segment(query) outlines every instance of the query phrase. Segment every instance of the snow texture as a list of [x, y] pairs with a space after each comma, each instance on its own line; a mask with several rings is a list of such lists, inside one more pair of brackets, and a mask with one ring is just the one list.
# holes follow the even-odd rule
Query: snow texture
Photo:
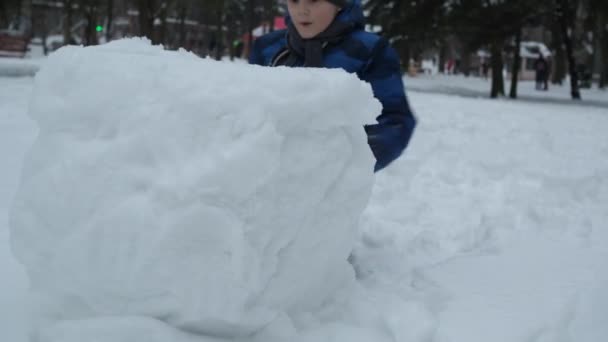
[[381, 108], [368, 85], [341, 71], [272, 69], [204, 60], [185, 52], [168, 52], [136, 38], [92, 48], [68, 47], [53, 54], [38, 74], [29, 113], [41, 130], [25, 161], [21, 185], [16, 196], [11, 218], [13, 251], [26, 268], [39, 305], [47, 311], [41, 321], [43, 341], [62, 341], [75, 324], [61, 320], [92, 319], [76, 326], [104, 333], [96, 319], [111, 316], [107, 323], [143, 331], [166, 328], [150, 320], [125, 321], [114, 316], [139, 316], [157, 319], [182, 330], [207, 336], [230, 338], [249, 336], [283, 316], [317, 311], [327, 301], [354, 284], [354, 272], [347, 260], [357, 236], [359, 219], [369, 199], [373, 182], [373, 160], [362, 125], [372, 121]]

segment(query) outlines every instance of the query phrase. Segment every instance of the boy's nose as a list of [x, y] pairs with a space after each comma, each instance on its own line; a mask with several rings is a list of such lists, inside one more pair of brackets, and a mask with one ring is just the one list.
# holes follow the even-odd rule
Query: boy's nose
[[297, 11], [298, 15], [307, 16], [310, 14], [310, 9], [306, 6], [300, 5], [297, 9]]

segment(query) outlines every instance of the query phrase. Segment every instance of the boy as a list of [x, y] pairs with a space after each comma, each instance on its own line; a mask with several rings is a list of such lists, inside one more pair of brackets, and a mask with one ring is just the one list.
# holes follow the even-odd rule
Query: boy
[[379, 171], [399, 157], [408, 144], [416, 123], [407, 101], [402, 81], [398, 56], [385, 39], [364, 30], [364, 18], [360, 0], [287, 0], [289, 14], [286, 19], [288, 29], [273, 32], [258, 39], [253, 46], [249, 63], [267, 66], [309, 67], [341, 68], [350, 73], [356, 73], [360, 79], [371, 84], [375, 97], [382, 103], [383, 111], [377, 118], [378, 124], [365, 126], [369, 145], [376, 159], [375, 171]]

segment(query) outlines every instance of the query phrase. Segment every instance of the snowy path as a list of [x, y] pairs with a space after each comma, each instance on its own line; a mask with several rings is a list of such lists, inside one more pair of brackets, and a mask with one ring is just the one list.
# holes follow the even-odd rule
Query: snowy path
[[[428, 76], [423, 75], [416, 77], [408, 77], [404, 78], [407, 88], [411, 91], [449, 95], [453, 95], [471, 98], [488, 98], [490, 91], [490, 80], [486, 80], [474, 77], [465, 78], [464, 76], [448, 76], [442, 75]], [[563, 86], [550, 85], [549, 91], [539, 91], [535, 90], [535, 83], [531, 81], [521, 81], [518, 86], [518, 102], [526, 102], [542, 104], [550, 104], [599, 107], [608, 108], [608, 90], [599, 90], [595, 88], [581, 90], [583, 101], [572, 101], [570, 94], [570, 87], [566, 81]], [[505, 83], [505, 90], [508, 94], [510, 90], [510, 80]]]
[[[608, 275], [603, 272], [608, 266], [608, 110], [604, 108], [496, 101], [412, 92], [410, 98], [420, 120], [419, 129], [406, 156], [378, 176], [374, 194], [364, 220], [365, 233], [355, 255], [363, 284], [382, 293], [397, 296], [411, 304], [405, 312], [394, 312], [394, 324], [406, 324], [409, 336], [395, 336], [396, 341], [475, 342], [586, 342], [607, 341]], [[23, 270], [9, 255], [6, 213], [17, 185], [23, 155], [37, 132], [25, 114], [32, 80], [27, 78], [0, 78], [0, 281], [0, 341], [26, 342], [23, 304], [27, 283]]]

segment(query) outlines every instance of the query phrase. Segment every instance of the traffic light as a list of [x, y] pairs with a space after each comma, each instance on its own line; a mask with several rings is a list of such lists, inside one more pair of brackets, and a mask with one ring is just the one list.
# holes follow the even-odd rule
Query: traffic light
[[102, 27], [104, 26], [98, 25], [96, 27], [96, 31], [98, 32], [102, 32], [104, 28]]

